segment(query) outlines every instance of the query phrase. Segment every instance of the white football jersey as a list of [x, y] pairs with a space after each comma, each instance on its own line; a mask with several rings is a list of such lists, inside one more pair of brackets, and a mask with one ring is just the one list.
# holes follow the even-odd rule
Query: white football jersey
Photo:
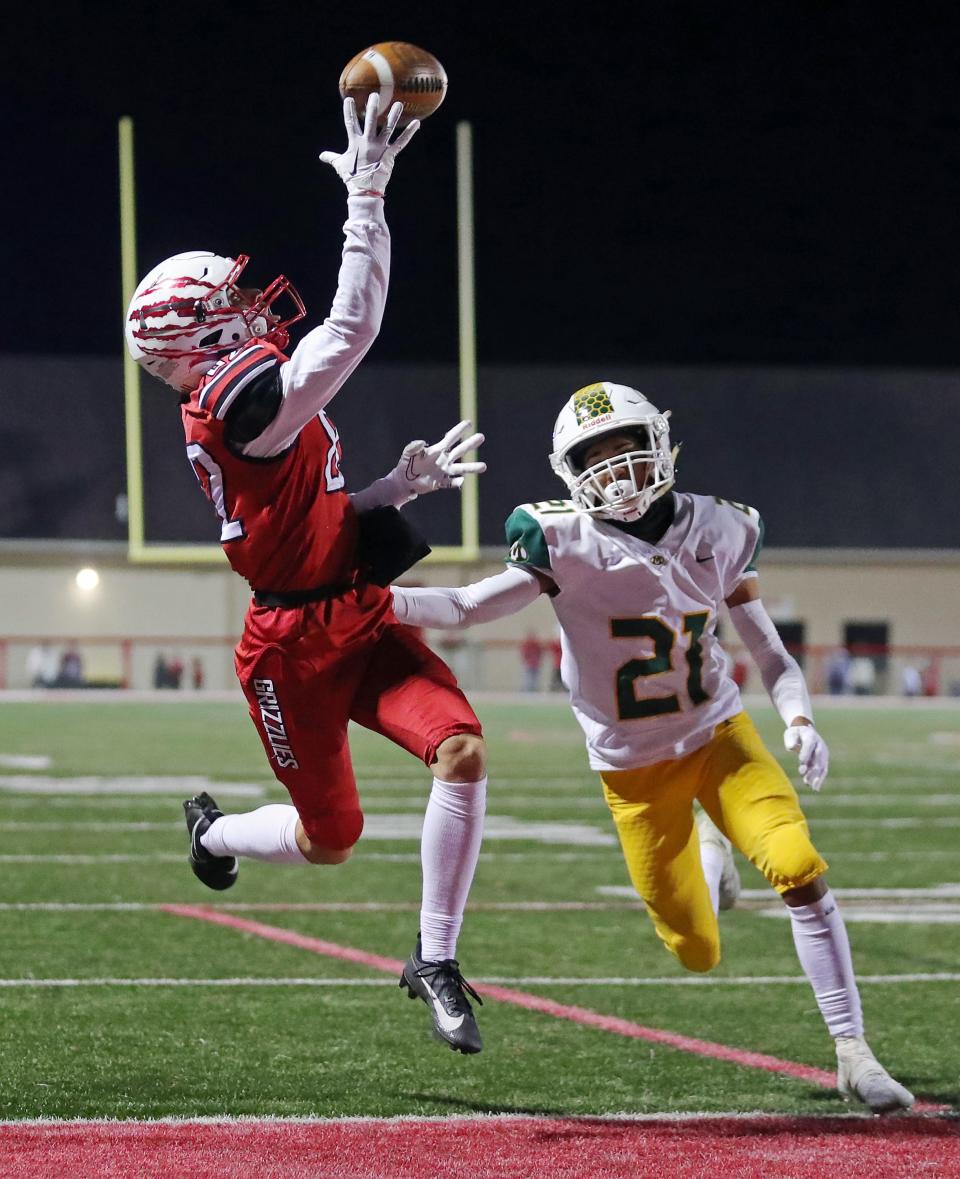
[[561, 628], [562, 674], [574, 713], [585, 732], [590, 765], [595, 770], [636, 768], [679, 756], [705, 745], [717, 724], [742, 710], [741, 698], [715, 634], [720, 604], [753, 569], [762, 541], [762, 521], [754, 508], [713, 497], [674, 492], [676, 512], [672, 523], [657, 545], [640, 540], [608, 521], [585, 514], [565, 499], [518, 506], [507, 520], [508, 563], [544, 571], [560, 590], [551, 600]]

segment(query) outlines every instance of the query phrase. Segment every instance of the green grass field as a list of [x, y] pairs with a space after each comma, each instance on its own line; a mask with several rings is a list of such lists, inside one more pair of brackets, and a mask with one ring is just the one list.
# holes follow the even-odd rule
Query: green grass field
[[[356, 730], [352, 745], [370, 830], [341, 869], [302, 869], [243, 863], [238, 884], [228, 895], [205, 891], [188, 870], [180, 801], [203, 776], [225, 810], [239, 810], [286, 797], [272, 780], [242, 703], [6, 702], [0, 708], [0, 910], [2, 1050], [0, 1057], [0, 1118], [218, 1115], [373, 1115], [514, 1112], [580, 1114], [750, 1110], [808, 1114], [842, 1112], [837, 1094], [797, 1080], [664, 1048], [490, 1001], [479, 1013], [487, 1047], [478, 1058], [457, 1057], [429, 1039], [427, 1014], [381, 972], [160, 911], [159, 904], [340, 904], [344, 908], [264, 910], [243, 914], [271, 925], [394, 958], [405, 958], [416, 932], [419, 885], [416, 827], [430, 783], [424, 768], [379, 738]], [[465, 974], [644, 1024], [829, 1069], [833, 1051], [806, 984], [750, 982], [765, 976], [799, 977], [787, 921], [768, 915], [781, 907], [772, 892], [722, 916], [724, 959], [709, 980], [688, 986], [635, 902], [616, 891], [628, 882], [595, 777], [587, 770], [579, 732], [561, 701], [478, 702], [491, 746], [490, 824], [459, 949]], [[818, 719], [833, 751], [832, 772], [822, 796], [801, 793], [834, 889], [922, 891], [843, 899], [858, 971], [862, 976], [952, 973], [960, 970], [959, 711], [825, 709]], [[893, 1073], [925, 1099], [955, 1105], [960, 1084], [956, 1053], [960, 992], [955, 980], [864, 981], [862, 990], [871, 1044]], [[766, 708], [754, 714], [773, 749], [780, 750], [777, 720]], [[764, 887], [758, 873], [741, 861], [745, 890]], [[14, 756], [49, 757], [49, 768], [23, 768]], [[550, 908], [563, 902], [591, 903], [589, 910]]]

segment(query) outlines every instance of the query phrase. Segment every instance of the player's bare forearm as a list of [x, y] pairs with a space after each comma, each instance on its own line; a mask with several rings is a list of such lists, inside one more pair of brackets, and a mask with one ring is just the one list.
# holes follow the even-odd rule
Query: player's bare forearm
[[755, 575], [743, 579], [736, 587], [729, 597], [725, 598], [725, 603], [729, 609], [760, 598], [759, 581]]

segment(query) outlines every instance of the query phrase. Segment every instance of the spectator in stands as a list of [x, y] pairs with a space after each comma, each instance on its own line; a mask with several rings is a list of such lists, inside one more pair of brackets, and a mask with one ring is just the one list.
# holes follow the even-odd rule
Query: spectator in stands
[[828, 690], [831, 695], [845, 695], [849, 690], [850, 654], [845, 647], [831, 654], [827, 667], [827, 678]]
[[527, 692], [534, 692], [539, 690], [539, 681], [540, 669], [543, 658], [543, 646], [535, 633], [530, 631], [519, 647], [523, 671], [522, 682], [522, 691]]
[[153, 667], [153, 685], [155, 689], [165, 689], [168, 685], [168, 672], [166, 659], [162, 652], [158, 652]]
[[919, 669], [909, 664], [904, 666], [901, 675], [901, 686], [902, 694], [907, 697], [920, 697], [923, 693], [923, 679]]
[[55, 650], [48, 641], [43, 641], [29, 650], [26, 661], [26, 671], [29, 683], [34, 688], [47, 688], [53, 686], [58, 676], [58, 658]]
[[562, 679], [561, 671], [562, 649], [559, 638], [555, 636], [547, 644], [552, 660], [552, 670], [550, 688], [553, 691], [565, 691], [565, 686]]
[[64, 652], [60, 661], [59, 671], [56, 682], [56, 686], [66, 688], [84, 687], [85, 683], [82, 657], [76, 644], [70, 644]]
[[168, 686], [173, 689], [178, 689], [181, 687], [184, 670], [184, 664], [182, 659], [176, 654], [167, 662], [167, 668]]
[[203, 663], [199, 656], [194, 656], [191, 662], [191, 679], [193, 690], [200, 690], [204, 687], [205, 677], [205, 673]]
[[861, 654], [851, 659], [849, 674], [849, 684], [854, 694], [860, 696], [873, 695], [876, 685], [876, 668], [874, 662], [869, 656]]
[[741, 659], [737, 659], [733, 661], [731, 668], [731, 677], [739, 690], [742, 692], [745, 686], [749, 673], [748, 663]]

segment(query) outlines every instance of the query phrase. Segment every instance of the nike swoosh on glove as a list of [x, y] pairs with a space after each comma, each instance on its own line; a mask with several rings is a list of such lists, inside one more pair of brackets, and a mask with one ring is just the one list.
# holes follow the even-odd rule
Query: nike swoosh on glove
[[405, 480], [411, 492], [420, 495], [442, 488], [460, 488], [467, 474], [483, 474], [487, 469], [483, 461], [461, 462], [463, 456], [479, 447], [485, 440], [483, 433], [474, 433], [464, 438], [472, 428], [471, 421], [463, 420], [448, 431], [440, 441], [428, 446], [424, 440], [416, 440], [407, 444], [402, 453], [396, 471]]
[[346, 185], [349, 195], [384, 195], [397, 156], [409, 142], [420, 126], [419, 120], [412, 120], [394, 142], [390, 142], [403, 110], [402, 104], [398, 102], [392, 105], [382, 130], [378, 132], [376, 126], [379, 109], [379, 95], [374, 92], [368, 97], [363, 128], [359, 124], [354, 98], [344, 99], [343, 113], [348, 143], [344, 153], [329, 151], [321, 153], [320, 160], [331, 165]]
[[784, 744], [787, 751], [798, 753], [800, 775], [805, 784], [816, 792], [820, 790], [827, 776], [829, 764], [829, 748], [813, 725], [798, 725], [789, 727], [784, 731]]

